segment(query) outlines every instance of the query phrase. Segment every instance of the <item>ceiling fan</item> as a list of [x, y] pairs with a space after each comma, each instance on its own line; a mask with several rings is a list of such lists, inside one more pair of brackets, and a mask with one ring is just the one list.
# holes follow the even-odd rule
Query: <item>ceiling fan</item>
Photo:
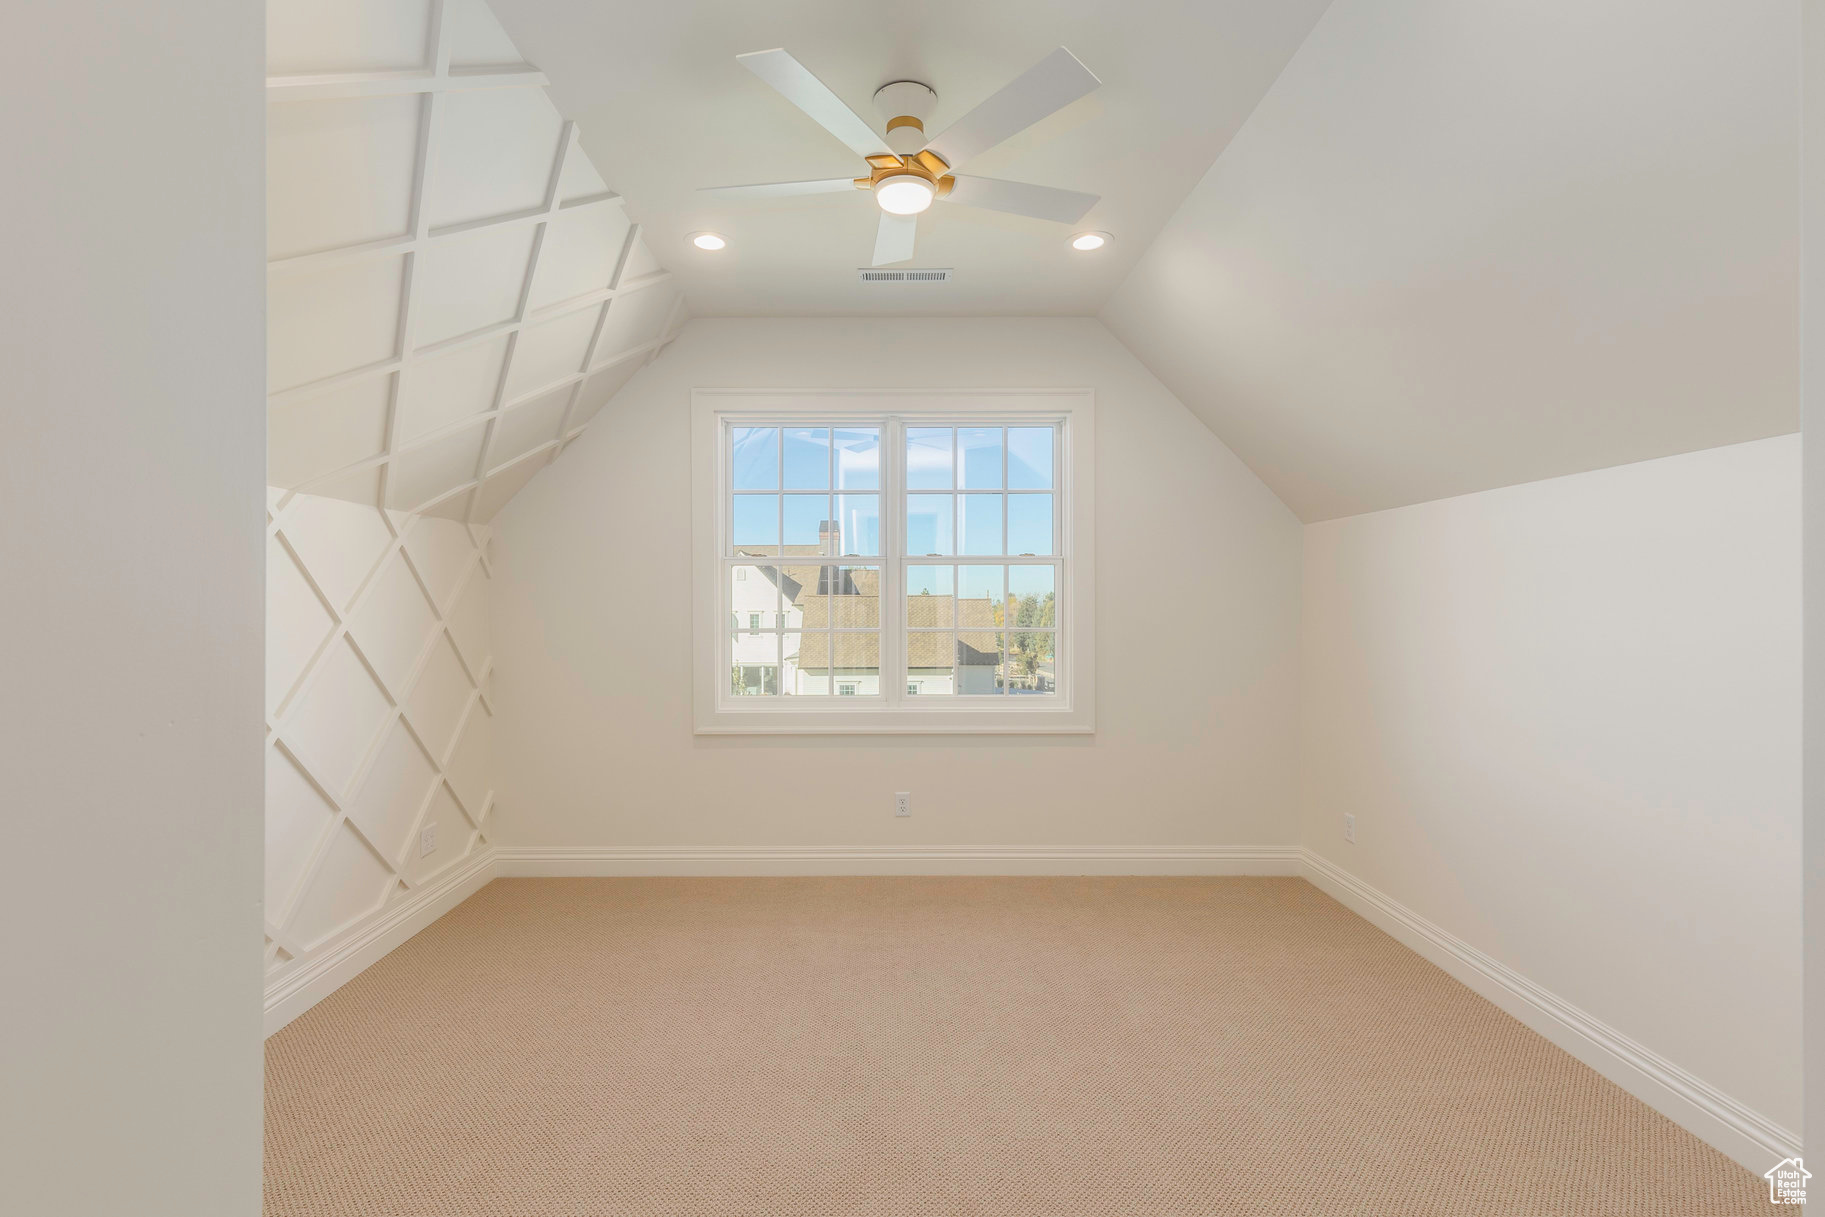
[[1068, 50], [1061, 46], [929, 141], [923, 124], [937, 98], [933, 89], [917, 81], [896, 81], [878, 89], [874, 100], [887, 118], [884, 136], [873, 129], [785, 49], [739, 54], [737, 60], [868, 162], [867, 176], [709, 188], [705, 192], [728, 198], [773, 198], [857, 190], [871, 190], [882, 212], [873, 257], [875, 267], [903, 261], [913, 257], [917, 215], [939, 200], [1069, 224], [1076, 223], [1098, 200], [1098, 196], [1046, 186], [959, 175], [954, 169], [1097, 88], [1101, 82]]

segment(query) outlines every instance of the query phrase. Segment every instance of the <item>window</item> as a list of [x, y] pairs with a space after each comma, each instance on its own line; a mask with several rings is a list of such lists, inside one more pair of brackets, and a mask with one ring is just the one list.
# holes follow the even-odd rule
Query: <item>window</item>
[[[1091, 594], [1091, 404], [1087, 392], [803, 395], [699, 391], [694, 406], [694, 535], [698, 548], [697, 709], [698, 731], [1086, 731], [1092, 729]], [[746, 629], [712, 630], [707, 622], [746, 619]]]

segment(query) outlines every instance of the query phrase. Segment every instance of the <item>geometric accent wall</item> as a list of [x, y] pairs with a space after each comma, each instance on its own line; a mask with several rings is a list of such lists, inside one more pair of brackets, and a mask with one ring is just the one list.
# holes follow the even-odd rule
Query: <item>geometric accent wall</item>
[[[423, 891], [486, 848], [494, 808], [487, 529], [461, 522], [389, 512], [375, 506], [269, 489], [266, 796], [266, 955], [269, 993], [292, 973], [332, 950], [389, 908]], [[435, 824], [435, 848], [422, 849], [423, 830]]]
[[471, 523], [484, 522], [583, 429], [616, 391], [664, 346], [684, 319], [684, 307], [672, 282], [547, 95], [544, 75], [523, 61], [482, 0], [272, 0], [269, 4], [268, 152], [269, 484]]

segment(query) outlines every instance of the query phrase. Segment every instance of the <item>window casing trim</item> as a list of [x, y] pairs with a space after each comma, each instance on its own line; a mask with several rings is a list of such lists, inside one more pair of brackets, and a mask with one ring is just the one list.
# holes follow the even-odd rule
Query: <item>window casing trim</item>
[[[1080, 734], [1094, 732], [1094, 400], [1090, 389], [876, 391], [699, 389], [693, 392], [693, 727], [698, 734], [872, 734], [933, 733]], [[958, 555], [924, 560], [903, 554], [839, 558], [835, 564], [881, 568], [883, 616], [879, 693], [800, 698], [734, 698], [728, 692], [723, 596], [729, 563], [728, 451], [725, 426], [797, 426], [822, 419], [865, 425], [891, 419], [902, 426], [1058, 423], [1053, 556], [1030, 559]], [[905, 693], [895, 678], [904, 676], [904, 623], [895, 628], [903, 602], [902, 574], [906, 565], [1010, 564], [1053, 565], [1059, 643], [1054, 658], [1062, 688], [1059, 694], [1009, 697], [995, 695], [924, 697]], [[903, 549], [905, 489], [900, 483], [902, 463], [883, 430], [879, 512], [883, 551]]]

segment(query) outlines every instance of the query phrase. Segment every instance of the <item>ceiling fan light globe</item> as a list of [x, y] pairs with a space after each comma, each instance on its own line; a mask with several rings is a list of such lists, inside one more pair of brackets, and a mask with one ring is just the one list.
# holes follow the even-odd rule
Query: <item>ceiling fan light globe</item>
[[915, 215], [929, 209], [935, 196], [934, 186], [925, 178], [912, 174], [898, 174], [881, 179], [874, 187], [875, 197], [882, 210], [895, 215]]

